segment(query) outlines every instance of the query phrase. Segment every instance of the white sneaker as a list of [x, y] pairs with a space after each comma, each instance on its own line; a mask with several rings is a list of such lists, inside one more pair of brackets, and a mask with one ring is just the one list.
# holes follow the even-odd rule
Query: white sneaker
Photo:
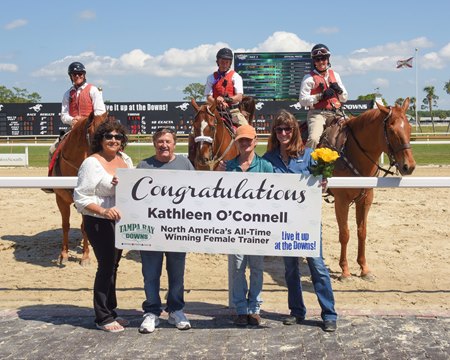
[[191, 325], [189, 321], [186, 317], [182, 310], [176, 310], [178, 311], [170, 312], [168, 320], [169, 324], [174, 325], [180, 330], [186, 330], [191, 328]]
[[144, 334], [151, 333], [152, 333], [159, 324], [160, 322], [159, 317], [152, 313], [146, 313], [143, 315], [144, 319], [140, 326], [139, 331], [139, 332]]

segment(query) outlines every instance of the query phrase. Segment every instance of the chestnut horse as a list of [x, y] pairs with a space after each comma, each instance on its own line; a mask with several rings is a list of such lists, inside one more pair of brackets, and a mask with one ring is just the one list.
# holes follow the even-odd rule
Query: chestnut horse
[[[77, 176], [78, 170], [84, 159], [91, 153], [90, 142], [96, 129], [106, 118], [106, 113], [95, 117], [92, 113], [89, 117], [78, 122], [68, 134], [60, 142], [57, 149], [57, 158], [52, 170], [51, 176]], [[53, 189], [56, 196], [56, 202], [60, 212], [62, 220], [63, 238], [62, 247], [58, 263], [62, 264], [68, 260], [69, 237], [70, 223], [70, 206], [73, 202], [73, 190], [69, 189]], [[89, 263], [89, 252], [88, 239], [82, 222], [81, 228], [83, 239], [83, 253], [80, 262], [83, 266]]]
[[[197, 170], [215, 170], [221, 160], [228, 160], [232, 159], [238, 155], [238, 151], [234, 143], [234, 132], [224, 121], [222, 117], [230, 114], [222, 114], [218, 111], [216, 103], [211, 104], [207, 103], [203, 105], [199, 106], [193, 98], [191, 103], [196, 111], [193, 123], [193, 129], [192, 133], [194, 137], [195, 147], [195, 151], [190, 151], [189, 158]], [[250, 124], [254, 118], [256, 105], [253, 97], [248, 96], [244, 96], [239, 106], [241, 112]]]
[[[369, 177], [378, 176], [380, 170], [384, 170], [377, 163], [382, 153], [387, 154], [391, 162], [391, 166], [395, 166], [401, 175], [411, 175], [416, 165], [412, 152], [410, 142], [411, 127], [405, 115], [409, 105], [408, 97], [401, 106], [387, 107], [377, 104], [377, 109], [372, 109], [346, 121], [345, 126], [348, 132], [347, 140], [334, 169], [333, 176], [342, 177], [356, 176]], [[357, 261], [361, 269], [361, 278], [372, 279], [365, 255], [366, 230], [368, 213], [372, 203], [374, 194], [372, 189], [334, 188], [330, 190], [335, 199], [335, 213], [339, 229], [339, 241], [341, 245], [340, 262], [342, 273], [339, 279], [344, 280], [350, 276], [347, 258], [347, 247], [349, 239], [348, 216], [350, 206], [355, 202], [358, 243], [358, 252]]]

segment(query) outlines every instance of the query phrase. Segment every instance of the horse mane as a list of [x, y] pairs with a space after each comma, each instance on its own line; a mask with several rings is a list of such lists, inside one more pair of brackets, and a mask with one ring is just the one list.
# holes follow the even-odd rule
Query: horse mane
[[244, 96], [239, 106], [239, 108], [241, 112], [247, 120], [250, 125], [252, 125], [252, 123], [255, 117], [256, 105], [256, 103], [253, 97], [249, 96]]

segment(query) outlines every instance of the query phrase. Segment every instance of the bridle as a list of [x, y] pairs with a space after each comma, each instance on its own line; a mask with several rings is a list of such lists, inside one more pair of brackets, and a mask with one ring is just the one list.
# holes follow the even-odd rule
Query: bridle
[[[206, 111], [207, 115], [214, 118], [214, 125], [210, 127], [213, 136], [207, 136], [203, 135], [203, 129], [200, 129], [201, 135], [194, 137], [194, 143], [199, 144], [199, 148], [202, 148], [204, 144], [208, 144], [210, 148], [208, 161], [206, 161], [206, 164], [209, 168], [212, 171], [221, 160], [225, 157], [232, 147], [234, 143], [234, 138], [235, 137], [231, 136], [231, 140], [224, 152], [220, 155], [220, 149], [225, 140], [225, 132], [223, 132], [221, 139], [217, 140], [216, 137], [216, 132], [218, 124], [217, 118], [208, 105], [203, 105], [206, 107]], [[229, 131], [222, 121], [222, 126], [224, 127], [224, 131]], [[199, 110], [196, 114], [194, 118], [196, 119], [198, 115], [201, 111]], [[218, 145], [216, 146], [216, 141], [218, 141]], [[216, 152], [214, 152], [214, 148], [216, 148]], [[196, 156], [198, 156], [198, 152]]]

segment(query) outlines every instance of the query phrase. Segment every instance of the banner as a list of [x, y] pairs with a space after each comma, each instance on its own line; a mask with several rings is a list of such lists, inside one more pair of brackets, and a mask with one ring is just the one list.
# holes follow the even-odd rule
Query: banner
[[320, 253], [321, 235], [321, 208], [322, 196], [319, 178], [303, 176], [296, 174], [249, 173], [139, 169], [116, 169], [119, 180], [116, 191], [116, 201], [122, 217], [116, 224], [116, 247], [122, 249], [233, 254], [318, 257]]

